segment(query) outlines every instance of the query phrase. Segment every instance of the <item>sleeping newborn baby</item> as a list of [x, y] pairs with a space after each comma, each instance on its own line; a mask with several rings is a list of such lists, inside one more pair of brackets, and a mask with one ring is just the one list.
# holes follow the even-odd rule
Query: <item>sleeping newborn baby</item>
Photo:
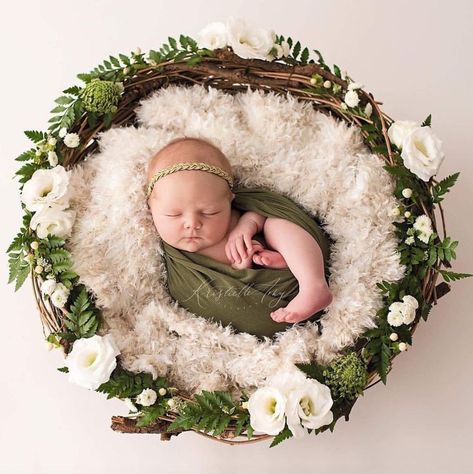
[[[299, 283], [299, 293], [284, 307], [271, 312], [270, 317], [277, 322], [298, 323], [331, 304], [332, 295], [325, 279], [323, 255], [317, 241], [303, 228], [288, 220], [263, 216], [255, 212], [244, 212], [231, 207], [235, 195], [231, 190], [233, 179], [231, 165], [221, 150], [206, 140], [186, 137], [171, 141], [152, 158], [147, 169], [148, 203], [157, 232], [164, 241], [175, 248], [200, 254], [238, 269], [251, 268], [254, 264], [269, 268], [289, 268]], [[187, 169], [156, 174], [178, 163], [197, 163], [211, 164], [213, 171]]]

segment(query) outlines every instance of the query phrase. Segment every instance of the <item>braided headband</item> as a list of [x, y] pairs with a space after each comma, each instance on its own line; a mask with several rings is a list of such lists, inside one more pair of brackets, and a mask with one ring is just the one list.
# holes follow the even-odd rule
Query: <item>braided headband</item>
[[147, 189], [146, 198], [148, 198], [152, 192], [152, 191], [157, 180], [164, 176], [166, 176], [175, 172], [183, 170], [200, 170], [209, 172], [221, 177], [226, 180], [229, 185], [230, 189], [232, 189], [234, 182], [233, 177], [220, 168], [203, 162], [184, 162], [180, 163], [177, 163], [169, 167], [163, 169], [156, 173], [151, 180], [149, 184]]

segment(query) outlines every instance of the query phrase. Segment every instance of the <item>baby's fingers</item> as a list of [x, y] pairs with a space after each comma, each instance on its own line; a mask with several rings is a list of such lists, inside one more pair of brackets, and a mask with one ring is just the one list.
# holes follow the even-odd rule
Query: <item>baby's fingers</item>
[[241, 259], [243, 259], [247, 258], [247, 252], [244, 245], [243, 240], [244, 239], [238, 239], [236, 243], [237, 250]]

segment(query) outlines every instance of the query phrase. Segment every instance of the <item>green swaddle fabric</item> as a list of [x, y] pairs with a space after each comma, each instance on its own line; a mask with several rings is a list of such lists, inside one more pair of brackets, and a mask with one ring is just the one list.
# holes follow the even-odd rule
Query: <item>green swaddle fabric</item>
[[[178, 249], [162, 241], [164, 259], [167, 271], [167, 285], [170, 296], [189, 311], [199, 316], [220, 322], [225, 326], [231, 324], [237, 332], [244, 332], [260, 337], [271, 337], [293, 325], [293, 323], [279, 323], [272, 320], [269, 313], [281, 307], [285, 307], [298, 293], [299, 286], [297, 280], [289, 269], [270, 269], [254, 264], [255, 268], [245, 269], [235, 269], [230, 266], [203, 255]], [[318, 242], [324, 258], [326, 280], [328, 284], [331, 240], [322, 228], [317, 219], [309, 215], [290, 199], [279, 194], [263, 188], [248, 188], [240, 186], [232, 190], [236, 195], [232, 202], [232, 207], [244, 211], [253, 211], [268, 217], [279, 217], [293, 222], [308, 231]], [[325, 310], [321, 310], [303, 322], [319, 320]]]

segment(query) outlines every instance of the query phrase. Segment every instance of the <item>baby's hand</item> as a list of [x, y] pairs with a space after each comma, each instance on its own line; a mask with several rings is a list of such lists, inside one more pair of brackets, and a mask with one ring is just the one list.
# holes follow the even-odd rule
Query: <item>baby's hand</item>
[[233, 263], [241, 263], [242, 260], [246, 259], [252, 255], [253, 246], [252, 239], [257, 230], [255, 223], [250, 221], [238, 223], [230, 233], [225, 247], [225, 251], [228, 259]]

